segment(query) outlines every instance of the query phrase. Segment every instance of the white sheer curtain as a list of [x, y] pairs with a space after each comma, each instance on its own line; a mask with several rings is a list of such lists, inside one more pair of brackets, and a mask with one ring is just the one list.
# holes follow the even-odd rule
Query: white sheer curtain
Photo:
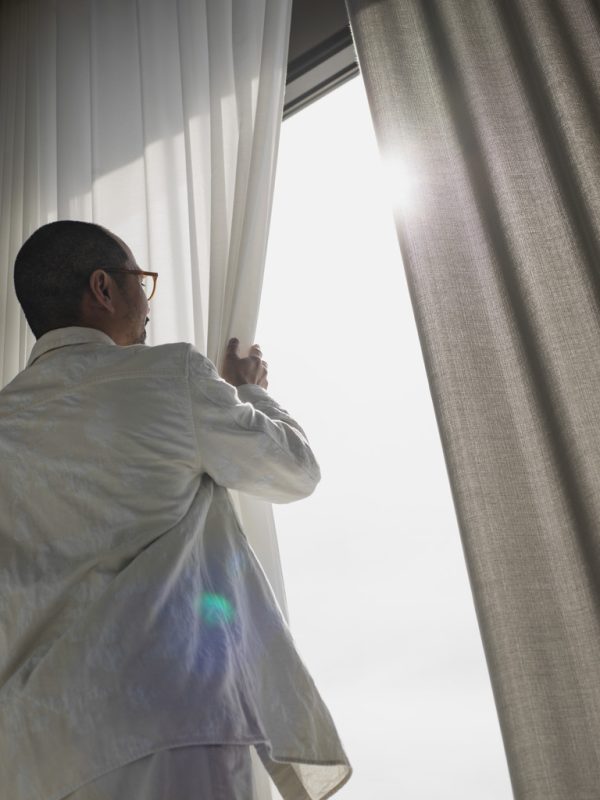
[[[152, 302], [147, 344], [153, 345], [173, 341], [191, 341], [218, 366], [228, 337], [238, 335], [242, 351], [253, 342], [258, 317], [284, 91], [292, 0], [0, 0], [0, 387], [24, 367], [34, 341], [13, 291], [13, 261], [23, 240], [40, 225], [59, 218], [97, 221], [128, 242], [141, 266], [160, 272], [157, 295]], [[271, 504], [231, 491], [233, 503], [286, 616], [287, 611]], [[255, 758], [257, 791], [262, 799], [270, 794], [262, 764]]]

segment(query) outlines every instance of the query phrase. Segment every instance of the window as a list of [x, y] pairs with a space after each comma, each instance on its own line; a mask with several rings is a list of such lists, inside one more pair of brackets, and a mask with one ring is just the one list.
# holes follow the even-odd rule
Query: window
[[351, 781], [335, 796], [341, 800], [398, 800], [507, 800], [513, 795], [426, 374], [362, 79], [351, 80], [287, 120], [282, 125], [268, 253], [257, 337], [269, 366], [269, 392], [304, 428], [322, 469], [322, 480], [312, 497], [296, 503], [274, 506], [292, 629], [297, 646], [333, 716], [355, 770]]

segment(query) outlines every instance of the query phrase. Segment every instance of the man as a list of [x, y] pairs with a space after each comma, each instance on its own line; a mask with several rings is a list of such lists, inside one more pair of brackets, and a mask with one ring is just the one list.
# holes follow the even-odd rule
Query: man
[[144, 344], [157, 275], [141, 270], [126, 243], [104, 228], [85, 222], [61, 221], [42, 226], [23, 244], [15, 263], [15, 290], [36, 340], [25, 369], [0, 392], [0, 568], [3, 574], [0, 619], [0, 792], [1, 800], [252, 800], [249, 746], [253, 744], [286, 800], [320, 800], [334, 793], [352, 773], [330, 716], [298, 654], [269, 585], [241, 529], [225, 487], [286, 504], [312, 494], [321, 474], [302, 427], [267, 393], [267, 368], [257, 344], [241, 359], [237, 340], [230, 340], [220, 377], [213, 363], [187, 342], [147, 348]]

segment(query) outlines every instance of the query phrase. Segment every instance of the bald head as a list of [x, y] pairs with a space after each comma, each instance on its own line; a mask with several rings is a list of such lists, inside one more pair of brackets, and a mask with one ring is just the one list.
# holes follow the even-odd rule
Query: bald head
[[49, 223], [36, 230], [23, 244], [15, 260], [14, 275], [15, 292], [30, 326], [36, 338], [53, 329], [79, 324], [81, 301], [91, 273], [99, 267], [122, 267], [128, 260], [130, 253], [124, 243], [101, 226], [86, 222], [65, 220]]

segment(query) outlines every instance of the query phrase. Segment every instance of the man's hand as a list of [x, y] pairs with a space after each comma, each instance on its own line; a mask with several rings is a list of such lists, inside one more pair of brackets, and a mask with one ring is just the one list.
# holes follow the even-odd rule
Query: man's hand
[[267, 371], [267, 363], [261, 359], [262, 353], [259, 345], [253, 344], [250, 348], [249, 355], [243, 359], [239, 354], [239, 342], [238, 338], [232, 338], [228, 342], [220, 373], [224, 380], [236, 387], [245, 384], [256, 384], [265, 389], [268, 389]]

